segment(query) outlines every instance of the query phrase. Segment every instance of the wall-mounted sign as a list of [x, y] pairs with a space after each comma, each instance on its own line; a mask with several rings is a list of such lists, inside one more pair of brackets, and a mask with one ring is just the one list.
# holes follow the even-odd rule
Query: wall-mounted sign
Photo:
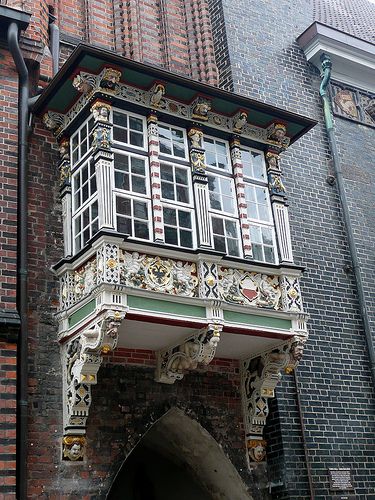
[[354, 489], [352, 478], [352, 473], [350, 468], [329, 468], [328, 471], [329, 472], [330, 486], [331, 491], [350, 491]]

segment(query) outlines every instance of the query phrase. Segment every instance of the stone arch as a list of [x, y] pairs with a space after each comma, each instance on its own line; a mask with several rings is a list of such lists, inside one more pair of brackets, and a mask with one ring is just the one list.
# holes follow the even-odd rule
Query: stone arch
[[125, 480], [129, 462], [142, 447], [146, 450], [151, 450], [178, 467], [182, 467], [185, 473], [209, 495], [205, 498], [215, 500], [253, 500], [239, 474], [218, 443], [198, 422], [190, 418], [181, 410], [175, 407], [166, 412], [161, 418], [154, 423], [137, 444], [121, 465], [114, 479], [107, 495], [107, 500], [114, 500], [121, 497], [115, 492], [120, 490], [121, 482]]

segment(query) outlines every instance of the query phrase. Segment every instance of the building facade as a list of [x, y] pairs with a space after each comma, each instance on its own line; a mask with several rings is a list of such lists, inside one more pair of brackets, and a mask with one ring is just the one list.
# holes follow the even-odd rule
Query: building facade
[[[5, 498], [167, 498], [288, 499], [375, 498], [374, 453], [374, 294], [373, 290], [375, 189], [372, 177], [375, 115], [373, 4], [365, 0], [347, 2], [310, 0], [272, 2], [184, 1], [150, 3], [105, 1], [97, 2], [2, 2], [0, 6], [2, 103], [1, 120], [2, 229], [1, 364], [1, 495]], [[26, 112], [22, 112], [27, 80]]]

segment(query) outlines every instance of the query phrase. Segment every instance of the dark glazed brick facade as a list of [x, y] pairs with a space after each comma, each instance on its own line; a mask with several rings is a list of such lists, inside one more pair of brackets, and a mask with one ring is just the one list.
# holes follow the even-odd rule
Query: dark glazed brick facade
[[[374, 394], [353, 276], [348, 266], [350, 259], [336, 187], [327, 185], [326, 178], [332, 169], [318, 91], [320, 80], [318, 71], [307, 63], [295, 40], [313, 20], [312, 4], [308, 1], [267, 3], [260, 1], [231, 2], [225, 0], [223, 4], [235, 92], [317, 119], [320, 123], [282, 156], [285, 184], [289, 194], [291, 228], [296, 263], [307, 267], [301, 283], [305, 307], [311, 318], [309, 322], [310, 337], [298, 372], [305, 420], [307, 444], [311, 460], [316, 499], [330, 500], [327, 467], [352, 467], [357, 497], [361, 499], [375, 498], [375, 473], [373, 439], [375, 428]], [[375, 270], [374, 247], [374, 194], [373, 165], [375, 138], [374, 129], [336, 118], [336, 131], [355, 236], [361, 263], [367, 298], [374, 324], [374, 294], [372, 279]], [[269, 466], [275, 499], [307, 499], [307, 479], [292, 377], [284, 377], [277, 391], [277, 403], [272, 404], [273, 414], [267, 430], [271, 443]]]

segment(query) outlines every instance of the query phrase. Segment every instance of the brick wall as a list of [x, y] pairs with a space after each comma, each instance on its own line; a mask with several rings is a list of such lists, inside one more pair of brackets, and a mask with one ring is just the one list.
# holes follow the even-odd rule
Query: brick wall
[[[292, 234], [296, 263], [306, 266], [302, 289], [306, 310], [312, 316], [309, 323], [310, 337], [301, 365], [298, 369], [305, 420], [308, 448], [311, 459], [316, 498], [330, 500], [327, 467], [352, 467], [358, 498], [372, 498], [375, 488], [373, 437], [375, 424], [374, 413], [374, 394], [353, 276], [347, 268], [350, 260], [336, 187], [325, 183], [331, 166], [318, 91], [320, 80], [318, 72], [307, 63], [294, 39], [313, 21], [311, 4], [308, 0], [272, 2], [253, 0], [238, 2], [223, 0], [224, 16], [235, 92], [318, 119], [319, 124], [285, 153], [282, 163], [289, 197]], [[336, 129], [344, 171], [346, 189], [350, 199], [351, 214], [360, 255], [370, 307], [373, 313], [374, 233], [374, 185], [371, 173], [373, 162], [374, 129], [337, 118]], [[272, 406], [274, 414], [268, 427], [269, 436], [280, 428], [279, 437], [273, 435], [274, 443], [271, 447], [270, 462], [271, 481], [283, 484], [274, 488], [275, 498], [298, 499], [307, 497], [307, 481], [293, 379], [286, 376], [277, 390], [277, 406]], [[282, 449], [276, 446], [282, 441]]]

